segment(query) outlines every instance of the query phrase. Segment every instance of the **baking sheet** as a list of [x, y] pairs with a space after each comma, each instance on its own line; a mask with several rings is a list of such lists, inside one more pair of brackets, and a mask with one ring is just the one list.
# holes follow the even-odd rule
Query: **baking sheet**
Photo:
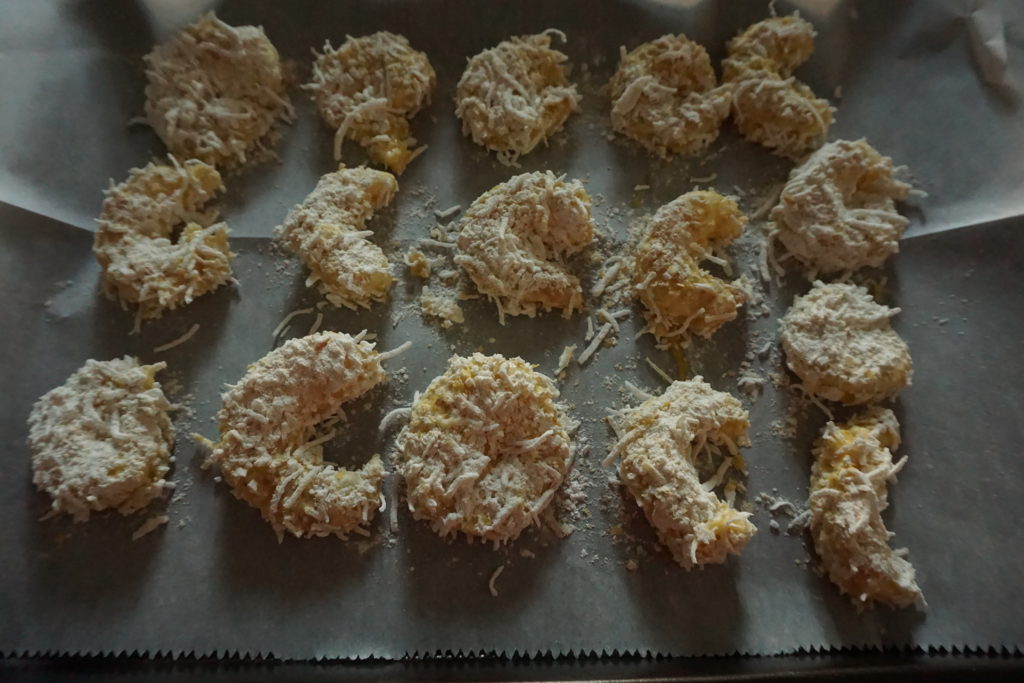
[[[1018, 456], [1024, 395], [1019, 349], [1024, 241], [1020, 187], [1024, 184], [1024, 126], [1014, 90], [1021, 81], [1021, 7], [952, 2], [916, 5], [797, 3], [819, 31], [817, 54], [799, 74], [823, 95], [843, 87], [833, 138], [866, 136], [882, 151], [909, 165], [928, 196], [906, 206], [913, 223], [887, 275], [888, 299], [905, 310], [895, 321], [915, 357], [915, 381], [897, 404], [910, 461], [892, 492], [887, 521], [915, 564], [930, 610], [858, 614], [815, 572], [801, 538], [770, 534], [766, 512], [754, 516], [760, 531], [739, 559], [686, 574], [658, 549], [650, 529], [599, 466], [610, 436], [601, 420], [606, 407], [622, 405], [625, 380], [656, 390], [660, 381], [641, 359], [671, 364], [646, 338], [631, 342], [641, 320], [635, 309], [618, 342], [562, 384], [591, 450], [577, 462], [589, 485], [576, 532], [564, 539], [532, 531], [504, 551], [440, 539], [401, 510], [396, 536], [381, 521], [368, 541], [275, 539], [267, 524], [199, 467], [203, 455], [186, 436], [193, 429], [212, 435], [219, 390], [275, 344], [271, 332], [288, 312], [317, 302], [295, 264], [269, 248], [269, 231], [332, 165], [329, 135], [299, 92], [293, 95], [301, 116], [281, 145], [282, 161], [229, 177], [223, 212], [233, 229], [238, 282], [128, 336], [132, 317], [99, 295], [89, 233], [105, 181], [163, 152], [148, 129], [124, 127], [142, 108], [140, 54], [202, 6], [161, 3], [25, 3], [0, 30], [0, 79], [6, 94], [0, 117], [5, 152], [0, 163], [0, 281], [6, 323], [0, 358], [8, 388], [1, 405], [0, 534], [0, 652], [271, 654], [284, 658], [399, 656], [445, 653], [553, 653], [767, 654], [844, 646], [1022, 647], [1024, 628], [1020, 619], [1024, 464]], [[311, 3], [295, 10], [272, 3], [223, 3], [218, 13], [231, 23], [262, 23], [284, 56], [305, 64], [310, 47], [383, 28], [401, 32], [429, 54], [440, 78], [436, 101], [412, 126], [430, 149], [399, 179], [403, 191], [372, 227], [398, 253], [433, 226], [432, 209], [463, 204], [511, 173], [459, 135], [450, 100], [465, 58], [511, 34], [558, 27], [570, 34], [566, 51], [599, 85], [613, 69], [617, 49], [677, 29], [707, 45], [717, 61], [729, 35], [767, 13], [763, 4], [621, 2], [490, 3], [485, 21], [479, 3]], [[126, 354], [167, 361], [194, 414], [180, 417], [169, 526], [133, 543], [130, 534], [146, 517], [100, 516], [86, 525], [40, 520], [49, 500], [32, 489], [25, 422], [31, 403], [88, 359]], [[788, 165], [726, 132], [710, 159], [661, 164], [630, 145], [607, 140], [607, 103], [588, 85], [583, 111], [549, 147], [522, 159], [523, 171], [548, 168], [587, 180], [606, 245], [623, 240], [628, 221], [691, 188], [693, 178], [718, 174], [710, 184], [724, 192], [749, 191], [747, 209], [788, 173]], [[551, 373], [563, 345], [582, 342], [585, 318], [514, 319], [503, 329], [483, 302], [466, 303], [468, 325], [440, 333], [409, 309], [420, 290], [400, 281], [390, 304], [366, 313], [325, 310], [324, 329], [376, 331], [383, 349], [412, 339], [415, 349], [393, 363], [393, 382], [361, 404], [348, 438], [332, 448], [343, 463], [388, 450], [391, 439], [376, 435], [377, 419], [441, 372], [449, 353], [476, 350], [521, 355]], [[752, 407], [749, 496], [773, 490], [796, 501], [806, 497], [809, 440], [825, 418], [809, 411], [796, 440], [780, 439], [771, 425], [785, 415], [792, 395], [770, 384]], [[792, 277], [768, 292], [773, 316], [737, 320], [690, 353], [691, 371], [736, 394], [736, 378], [727, 374], [774, 334], [778, 311], [807, 284]], [[195, 321], [202, 325], [190, 342], [158, 356], [151, 349], [185, 332]], [[762, 374], [779, 371], [775, 354], [754, 366]], [[303, 334], [313, 319], [298, 317], [285, 336]], [[999, 24], [1007, 56], [999, 70]], [[365, 157], [349, 144], [346, 155], [355, 164]], [[502, 566], [493, 598], [487, 580]]]

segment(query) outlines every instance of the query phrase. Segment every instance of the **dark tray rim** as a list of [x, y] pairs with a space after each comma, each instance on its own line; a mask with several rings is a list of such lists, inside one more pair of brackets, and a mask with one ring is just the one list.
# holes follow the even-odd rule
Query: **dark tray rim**
[[1024, 653], [1005, 650], [915, 650], [865, 651], [847, 650], [772, 656], [682, 657], [603, 656], [555, 657], [438, 656], [400, 660], [361, 660], [283, 661], [272, 658], [168, 656], [124, 655], [0, 656], [0, 678], [5, 680], [48, 681], [98, 677], [104, 680], [224, 681], [359, 680], [384, 680], [603, 681], [704, 681], [727, 680], [760, 681], [805, 680], [913, 680], [924, 676], [931, 680], [1024, 680]]

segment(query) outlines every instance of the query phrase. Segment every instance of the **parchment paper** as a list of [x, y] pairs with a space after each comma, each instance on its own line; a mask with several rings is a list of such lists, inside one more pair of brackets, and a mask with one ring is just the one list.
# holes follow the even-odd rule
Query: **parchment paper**
[[[280, 145], [282, 160], [230, 177], [222, 211], [233, 230], [238, 282], [128, 336], [132, 318], [99, 294], [90, 232], [106, 182], [164, 152], [148, 129], [124, 127], [142, 108], [141, 54], [202, 5], [22, 3], [0, 27], [0, 136], [0, 291], [4, 302], [0, 493], [0, 652], [271, 654], [284, 658], [401, 656], [446, 653], [553, 653], [768, 654], [815, 648], [891, 645], [1021, 648], [1024, 624], [1020, 618], [1024, 465], [1019, 455], [1024, 394], [1020, 355], [1024, 237], [1021, 209], [1023, 123], [1015, 93], [1021, 78], [1020, 6], [952, 2], [916, 5], [810, 2], [795, 4], [818, 28], [817, 54], [798, 74], [824, 96], [843, 88], [833, 138], [862, 136], [911, 169], [928, 196], [905, 206], [913, 222], [887, 275], [885, 298], [905, 311], [895, 321], [915, 357], [915, 381], [897, 403], [909, 463], [891, 492], [887, 523], [915, 564], [930, 610], [859, 614], [818, 574], [802, 538], [771, 534], [767, 512], [754, 515], [760, 530], [743, 554], [723, 566], [685, 573], [659, 549], [647, 524], [599, 466], [609, 440], [604, 409], [622, 405], [625, 380], [659, 391], [661, 380], [641, 359], [672, 365], [646, 338], [631, 341], [642, 320], [635, 309], [614, 348], [602, 349], [584, 372], [574, 367], [562, 385], [589, 448], [576, 465], [589, 485], [575, 533], [564, 539], [533, 531], [502, 551], [440, 539], [400, 509], [397, 534], [387, 531], [386, 512], [367, 541], [275, 539], [269, 527], [199, 466], [204, 456], [187, 436], [192, 429], [214, 437], [219, 390], [275, 345], [271, 333], [286, 313], [318, 302], [295, 263], [270, 249], [269, 232], [333, 165], [329, 135], [298, 91], [293, 95], [301, 116]], [[661, 164], [631, 145], [607, 140], [607, 104], [594, 88], [610, 75], [619, 48], [677, 30], [707, 45], [717, 63], [729, 36], [768, 12], [761, 3], [616, 3], [227, 3], [217, 10], [230, 23], [262, 23], [285, 57], [308, 63], [308, 48], [383, 28], [403, 33], [430, 55], [441, 81], [435, 102], [412, 126], [430, 148], [401, 178], [399, 198], [371, 224], [392, 254], [417, 241], [434, 223], [430, 209], [463, 205], [512, 173], [460, 136], [450, 100], [465, 58], [511, 34], [558, 27], [570, 35], [565, 50], [577, 65], [587, 64], [584, 109], [547, 148], [522, 159], [523, 171], [548, 168], [587, 180], [606, 245], [622, 243], [629, 220], [692, 188], [691, 178], [718, 174], [710, 186], [744, 193], [747, 210], [788, 173], [789, 165], [725, 131], [710, 159]], [[180, 415], [170, 525], [133, 543], [131, 533], [147, 518], [100, 515], [86, 525], [41, 520], [49, 500], [32, 488], [25, 421], [33, 401], [89, 359], [129, 354], [165, 361], [195, 415]], [[410, 309], [420, 289], [396, 283], [393, 302], [366, 314], [326, 310], [324, 329], [376, 331], [382, 349], [413, 340], [415, 349], [393, 363], [391, 383], [358, 405], [348, 434], [331, 449], [342, 463], [388, 452], [393, 434], [377, 435], [377, 420], [442, 371], [449, 353], [482, 350], [523, 356], [550, 374], [564, 345], [583, 342], [585, 317], [516, 319], [503, 328], [484, 302], [465, 303], [468, 325], [440, 333]], [[810, 441], [825, 419], [807, 411], [796, 439], [781, 439], [771, 425], [786, 416], [793, 394], [770, 383], [752, 406], [749, 498], [772, 490], [797, 502], [806, 497]], [[715, 387], [737, 393], [735, 371], [751, 350], [774, 338], [778, 313], [808, 284], [795, 276], [768, 290], [771, 317], [742, 317], [690, 351], [691, 374], [703, 374]], [[190, 342], [161, 355], [151, 349], [183, 333], [196, 321], [202, 325]], [[754, 368], [764, 376], [781, 368], [775, 350]], [[304, 334], [313, 316], [297, 318], [284, 336]], [[354, 145], [345, 146], [350, 164], [366, 159]], [[493, 598], [487, 580], [503, 565]], [[1006, 60], [998, 65], [1001, 30]]]

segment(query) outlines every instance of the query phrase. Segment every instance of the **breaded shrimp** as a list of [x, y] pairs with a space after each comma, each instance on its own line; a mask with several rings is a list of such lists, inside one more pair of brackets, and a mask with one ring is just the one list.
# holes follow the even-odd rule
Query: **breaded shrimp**
[[132, 169], [127, 180], [107, 190], [95, 236], [93, 250], [102, 269], [101, 281], [106, 294], [121, 303], [137, 306], [136, 326], [141, 319], [159, 318], [166, 310], [178, 308], [232, 280], [230, 263], [234, 255], [229, 249], [227, 224], [216, 222], [217, 211], [202, 208], [223, 187], [220, 175], [213, 167], [195, 159], [180, 163], [172, 156], [169, 164], [151, 163], [141, 169]]
[[901, 310], [877, 304], [863, 287], [842, 283], [825, 284], [817, 280], [808, 294], [797, 297], [780, 322], [780, 336], [789, 368], [799, 377], [808, 391], [823, 398], [849, 405], [865, 404], [890, 398], [911, 383], [912, 363], [907, 345], [891, 327], [890, 319]]
[[462, 122], [463, 133], [485, 148], [496, 152], [499, 162], [510, 165], [561, 128], [572, 112], [577, 109], [580, 97], [575, 87], [567, 78], [566, 55], [551, 48], [550, 34], [559, 35], [564, 42], [565, 36], [555, 29], [535, 35], [514, 37], [480, 53], [470, 59], [457, 87], [456, 98], [456, 114]]
[[515, 539], [527, 526], [534, 524], [564, 480], [574, 458], [569, 436], [570, 426], [563, 407], [556, 402], [559, 394], [552, 381], [521, 359], [476, 353], [468, 357], [452, 356], [445, 373], [435, 379], [413, 405], [410, 420], [398, 439], [398, 467], [406, 482], [409, 508], [417, 519], [426, 519], [442, 537], [456, 531], [501, 544]]
[[565, 260], [592, 243], [594, 231], [590, 198], [579, 181], [565, 181], [549, 171], [518, 175], [496, 186], [476, 199], [461, 218], [456, 261], [475, 283], [480, 292], [495, 302], [502, 323], [505, 315], [526, 315], [533, 317], [540, 310], [562, 309], [565, 318], [582, 307], [582, 293], [579, 278], [569, 270]]
[[826, 144], [793, 170], [771, 215], [779, 241], [815, 276], [819, 273], [851, 272], [864, 267], [879, 267], [899, 249], [898, 239], [909, 221], [896, 211], [895, 201], [906, 198], [911, 186], [894, 178], [894, 168], [891, 159], [880, 154], [864, 140], [854, 141], [840, 140]]
[[705, 449], [725, 448], [728, 454], [724, 467], [733, 466], [746, 471], [737, 447], [747, 446], [748, 415], [736, 397], [716, 391], [698, 376], [692, 380], [673, 382], [661, 396], [653, 396], [619, 416], [617, 427], [620, 437], [611, 450], [609, 458], [620, 457], [620, 479], [637, 501], [662, 542], [680, 565], [687, 569], [706, 564], [723, 563], [730, 554], [738, 554], [757, 530], [749, 520], [750, 513], [738, 511], [714, 494], [715, 481], [701, 483], [696, 464], [697, 456]]
[[815, 548], [831, 581], [860, 608], [877, 602], [896, 607], [905, 607], [913, 603], [924, 605], [922, 593], [915, 580], [915, 570], [899, 551], [889, 547], [889, 533], [880, 515], [888, 505], [887, 484], [905, 464], [906, 456], [893, 464], [892, 451], [900, 445], [899, 426], [892, 411], [874, 406], [865, 412], [843, 424], [828, 423], [815, 447], [809, 499], [810, 527]]
[[411, 160], [426, 148], [413, 149], [417, 143], [411, 134], [409, 120], [429, 104], [431, 95], [436, 86], [436, 75], [426, 55], [413, 49], [404, 36], [383, 31], [357, 38], [350, 37], [336, 50], [326, 43], [323, 54], [316, 55], [311, 83], [306, 86], [311, 92], [323, 119], [335, 129], [334, 158], [340, 162], [342, 141], [347, 137], [361, 144], [374, 162], [384, 165], [394, 174], [400, 175]]
[[717, 138], [722, 123], [728, 117], [731, 101], [731, 85], [718, 86], [707, 52], [703, 47], [681, 35], [670, 34], [641, 45], [628, 53], [623, 48], [619, 66], [609, 85], [612, 104], [611, 118], [614, 129], [636, 141], [654, 154], [664, 157], [674, 154], [694, 154], [703, 150]]
[[636, 249], [633, 279], [636, 292], [646, 309], [647, 328], [662, 345], [685, 340], [686, 335], [693, 334], [709, 337], [724, 323], [735, 318], [745, 296], [739, 288], [714, 276], [699, 267], [699, 263], [714, 250], [726, 246], [739, 236], [747, 219], [743, 216], [735, 202], [712, 191], [695, 191], [683, 195], [660, 208], [655, 214]]
[[301, 257], [311, 271], [306, 286], [316, 283], [326, 298], [335, 305], [355, 309], [385, 300], [394, 278], [389, 263], [381, 248], [366, 239], [374, 232], [364, 229], [366, 221], [380, 208], [388, 205], [399, 187], [391, 173], [364, 168], [345, 169], [343, 165], [340, 170], [323, 176], [307, 198], [291, 210], [284, 223], [275, 230], [286, 246]]
[[811, 56], [815, 32], [810, 23], [795, 14], [787, 17], [774, 17], [755, 23], [731, 40], [728, 46], [728, 56], [723, 63], [723, 81], [733, 84], [732, 112], [738, 128], [744, 136], [784, 156], [797, 158], [824, 142], [835, 111], [826, 100], [817, 98], [808, 86], [792, 77], [792, 72]]
[[164, 479], [169, 470], [174, 439], [174, 429], [168, 413], [171, 406], [155, 376], [166, 364], [140, 365], [136, 358], [126, 357], [105, 361], [89, 360], [62, 385], [46, 393], [33, 406], [28, 422], [34, 485], [52, 497], [51, 513], [69, 513], [76, 522], [86, 521], [92, 512], [114, 509], [125, 516], [148, 505], [173, 486]]
[[145, 110], [148, 121], [172, 154], [183, 159], [196, 159], [221, 168], [231, 170], [267, 154], [278, 136], [275, 127], [294, 118], [294, 112], [288, 98], [279, 55], [261, 27], [248, 26], [232, 27], [209, 12], [144, 57], [147, 81]]
[[[258, 509], [281, 539], [286, 531], [297, 537], [336, 535], [345, 539], [349, 533], [366, 534], [366, 526], [383, 502], [381, 487], [385, 471], [379, 456], [374, 455], [358, 470], [348, 470], [323, 461], [322, 443], [334, 436], [333, 424], [343, 413], [340, 406], [361, 396], [386, 379], [381, 363], [403, 349], [379, 354], [372, 343], [363, 340], [365, 332], [354, 337], [340, 332], [323, 332], [290, 340], [251, 365], [243, 378], [224, 393], [218, 416], [220, 439], [212, 444], [208, 464], [215, 464], [234, 495]], [[318, 435], [317, 429], [329, 428], [326, 434]]]

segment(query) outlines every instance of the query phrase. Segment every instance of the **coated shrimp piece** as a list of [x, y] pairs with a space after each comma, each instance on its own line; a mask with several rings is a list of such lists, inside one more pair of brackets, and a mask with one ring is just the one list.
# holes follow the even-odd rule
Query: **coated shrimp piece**
[[914, 567], [902, 556], [905, 551], [893, 550], [889, 545], [890, 534], [880, 515], [888, 507], [887, 484], [905, 464], [906, 456], [894, 464], [891, 451], [900, 445], [899, 425], [892, 410], [874, 407], [840, 426], [829, 421], [815, 447], [809, 497], [810, 527], [815, 548], [831, 581], [860, 608], [877, 603], [903, 608], [914, 603], [924, 606], [923, 594], [916, 582]]
[[734, 201], [712, 191], [695, 191], [683, 195], [660, 208], [654, 216], [635, 252], [633, 277], [635, 290], [646, 309], [647, 328], [662, 345], [684, 340], [686, 335], [693, 334], [709, 337], [724, 323], [735, 318], [745, 296], [739, 288], [714, 276], [699, 267], [699, 262], [713, 251], [727, 245], [740, 235], [747, 220]]
[[697, 468], [697, 457], [706, 449], [726, 448], [728, 455], [723, 467], [733, 466], [746, 471], [737, 447], [747, 446], [748, 415], [736, 397], [716, 391], [698, 376], [692, 380], [673, 382], [661, 396], [653, 396], [619, 416], [617, 427], [620, 437], [611, 450], [609, 458], [620, 457], [619, 472], [621, 480], [640, 506], [677, 563], [687, 569], [706, 564], [724, 563], [729, 554], [739, 554], [757, 529], [749, 520], [750, 513], [738, 511], [713, 493], [718, 476], [701, 483]]
[[570, 271], [565, 261], [592, 242], [594, 230], [590, 198], [579, 181], [565, 181], [549, 171], [518, 175], [486, 192], [473, 202], [461, 219], [456, 261], [475, 283], [480, 292], [496, 303], [502, 324], [506, 315], [536, 315], [538, 310], [562, 309], [564, 317], [570, 317], [573, 311], [582, 308], [582, 292], [579, 278]]
[[553, 382], [522, 359], [476, 353], [468, 357], [452, 356], [445, 373], [433, 380], [412, 407], [410, 421], [398, 438], [398, 468], [405, 480], [409, 507], [415, 518], [428, 520], [434, 530], [443, 536], [457, 532], [501, 544], [514, 540], [526, 528], [536, 521], [564, 480], [574, 459], [569, 434], [571, 428]]
[[[380, 363], [404, 349], [379, 354], [372, 343], [363, 340], [366, 331], [356, 336], [335, 332], [323, 332], [290, 340], [251, 365], [243, 378], [224, 393], [218, 417], [221, 438], [214, 444], [196, 436], [212, 448], [207, 464], [215, 464], [234, 495], [258, 509], [281, 540], [286, 531], [299, 538], [334, 535], [344, 539], [351, 533], [367, 535], [366, 526], [383, 503], [381, 486], [386, 470], [376, 454], [358, 470], [348, 470], [324, 462], [322, 443], [334, 436], [333, 424], [343, 413], [340, 406], [359, 397], [387, 379]], [[329, 431], [318, 436], [318, 427]]]
[[731, 85], [718, 86], [707, 52], [702, 46], [683, 36], [670, 34], [641, 45], [627, 53], [623, 47], [619, 66], [609, 85], [612, 104], [611, 118], [614, 129], [639, 143], [652, 153], [665, 157], [674, 154], [694, 154], [703, 150], [717, 138], [721, 125], [729, 114], [731, 101]]
[[164, 311], [190, 303], [194, 298], [214, 290], [232, 278], [230, 263], [234, 255], [229, 249], [227, 224], [216, 222], [217, 211], [202, 208], [223, 187], [220, 175], [213, 167], [194, 159], [180, 163], [171, 156], [168, 164], [151, 163], [141, 169], [132, 169], [127, 180], [107, 190], [94, 240], [93, 251], [102, 269], [101, 282], [105, 293], [124, 307], [129, 304], [137, 306], [136, 329], [141, 320], [161, 317]]
[[174, 431], [168, 412], [171, 406], [154, 376], [167, 364], [140, 365], [136, 358], [127, 357], [106, 361], [89, 360], [60, 386], [46, 393], [34, 404], [28, 421], [34, 485], [52, 497], [51, 513], [69, 513], [76, 522], [87, 521], [91, 513], [111, 509], [126, 515], [145, 507], [174, 486], [165, 480], [172, 458]]
[[864, 287], [839, 283], [825, 284], [816, 280], [810, 292], [795, 299], [793, 304], [780, 321], [780, 335], [788, 366], [801, 380], [808, 391], [823, 398], [849, 405], [870, 403], [891, 398], [911, 382], [912, 362], [907, 345], [891, 327], [890, 320], [901, 310], [877, 304]]
[[479, 145], [496, 152], [499, 162], [513, 166], [517, 158], [532, 151], [536, 146], [561, 128], [572, 112], [578, 108], [579, 96], [575, 86], [567, 78], [567, 56], [551, 48], [550, 34], [558, 35], [564, 43], [565, 35], [554, 29], [535, 35], [514, 37], [482, 52], [470, 59], [456, 89], [456, 114], [462, 122], [462, 132]]
[[349, 37], [337, 50], [326, 42], [323, 54], [317, 54], [314, 62], [312, 82], [305, 87], [310, 90], [323, 119], [336, 130], [334, 145], [334, 159], [340, 161], [342, 141], [347, 137], [364, 147], [373, 161], [386, 167], [396, 175], [401, 174], [412, 159], [426, 148], [413, 149], [417, 142], [411, 135], [409, 120], [429, 104], [431, 95], [436, 86], [436, 75], [426, 55], [413, 49], [404, 36], [382, 31], [367, 36], [356, 38]]
[[792, 72], [809, 58], [814, 48], [815, 31], [810, 23], [795, 14], [787, 17], [774, 17], [752, 24], [728, 43], [728, 56], [723, 63], [723, 81], [733, 84], [732, 112], [738, 128], [744, 136], [782, 155], [795, 158], [820, 145], [825, 139], [835, 111], [826, 100], [817, 98], [808, 86], [792, 77]]
[[294, 119], [294, 112], [288, 98], [279, 55], [260, 26], [232, 27], [209, 12], [144, 57], [147, 81], [145, 111], [149, 123], [174, 155], [184, 159], [194, 158], [224, 169], [234, 169], [260, 156], [267, 156], [278, 135], [274, 126]]
[[327, 299], [335, 305], [352, 309], [367, 308], [374, 302], [384, 301], [394, 279], [389, 262], [381, 249], [367, 239], [374, 232], [364, 229], [366, 221], [380, 208], [388, 205], [398, 189], [397, 181], [390, 173], [363, 168], [346, 169], [343, 165], [340, 170], [323, 176], [307, 198], [291, 210], [283, 225], [277, 227], [276, 232], [287, 247], [302, 258], [310, 270], [306, 285], [316, 284]]
[[880, 267], [890, 255], [898, 252], [900, 236], [909, 221], [896, 211], [895, 200], [907, 198], [911, 186], [894, 178], [893, 160], [880, 154], [863, 139], [855, 141], [840, 140], [824, 145], [793, 171], [771, 215], [779, 241], [811, 272], [812, 279], [818, 273], [850, 272], [865, 267]]

